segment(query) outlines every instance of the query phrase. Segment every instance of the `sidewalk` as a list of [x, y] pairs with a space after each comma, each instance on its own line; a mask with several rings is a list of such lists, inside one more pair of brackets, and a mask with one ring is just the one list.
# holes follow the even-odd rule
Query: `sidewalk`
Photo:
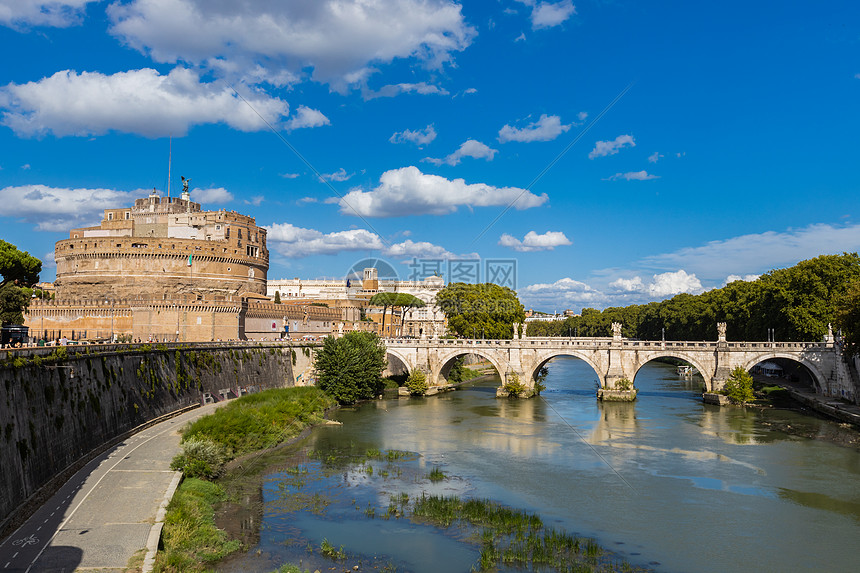
[[860, 427], [860, 406], [842, 401], [835, 398], [828, 397], [817, 394], [810, 387], [782, 380], [778, 380], [773, 383], [786, 389], [792, 398], [806, 405], [812, 409], [843, 422], [849, 423], [854, 425]]
[[93, 573], [124, 571], [133, 557], [138, 566], [142, 565], [146, 547], [156, 548], [161, 527], [156, 518], [160, 508], [166, 505], [179, 482], [180, 473], [170, 470], [170, 462], [179, 450], [179, 431], [186, 423], [214, 411], [218, 404], [211, 404], [182, 414], [145, 429], [105, 452], [87, 464], [67, 482], [15, 532], [0, 543], [0, 572], [71, 572], [81, 568]]

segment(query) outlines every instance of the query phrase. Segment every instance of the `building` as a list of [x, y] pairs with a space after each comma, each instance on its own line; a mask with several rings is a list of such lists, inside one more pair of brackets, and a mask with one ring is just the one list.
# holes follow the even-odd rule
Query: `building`
[[276, 305], [265, 296], [268, 264], [265, 229], [256, 225], [254, 218], [231, 211], [205, 211], [184, 192], [181, 198], [160, 197], [154, 190], [148, 197], [137, 199], [132, 207], [105, 210], [101, 225], [70, 230], [69, 238], [56, 243], [57, 276], [54, 300], [34, 299], [24, 319], [32, 338], [56, 339], [193, 341], [257, 339], [323, 335], [349, 329], [358, 312], [300, 303]]
[[160, 197], [154, 191], [148, 197], [137, 199], [131, 208], [105, 210], [100, 226], [70, 230], [70, 238], [56, 243], [55, 258], [57, 266], [56, 297], [65, 300], [149, 300], [162, 298], [166, 295], [228, 296], [249, 293], [265, 294], [268, 253], [266, 246], [266, 229], [256, 226], [254, 218], [231, 211], [202, 211], [201, 205], [190, 200], [186, 191], [181, 198]]
[[[362, 309], [364, 316], [378, 325], [376, 331], [382, 336], [432, 337], [445, 335], [447, 322], [444, 313], [436, 306], [435, 295], [446, 286], [441, 276], [432, 276], [416, 281], [405, 281], [390, 279], [379, 279], [377, 268], [363, 269], [361, 281], [356, 278], [332, 279], [283, 279], [268, 281], [267, 294], [271, 300], [277, 295], [282, 302], [301, 301], [312, 301], [326, 304], [331, 307], [356, 307]], [[384, 332], [382, 328], [382, 308], [368, 306], [372, 296], [381, 292], [408, 293], [422, 300], [426, 307], [407, 310], [401, 315], [399, 309], [387, 309]]]

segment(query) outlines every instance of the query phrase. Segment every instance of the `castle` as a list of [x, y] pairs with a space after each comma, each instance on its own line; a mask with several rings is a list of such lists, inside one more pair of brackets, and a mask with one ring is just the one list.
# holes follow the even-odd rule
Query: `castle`
[[69, 238], [55, 243], [56, 278], [54, 300], [33, 300], [24, 320], [33, 338], [56, 339], [194, 341], [245, 339], [272, 339], [292, 335], [325, 335], [343, 327], [358, 315], [358, 310], [336, 309], [306, 304], [273, 304], [266, 296], [268, 261], [266, 229], [257, 226], [254, 218], [231, 211], [203, 211], [200, 204], [190, 200], [187, 188], [180, 198], [161, 197], [154, 190], [148, 197], [137, 199], [131, 208], [107, 209], [99, 226], [71, 229]]

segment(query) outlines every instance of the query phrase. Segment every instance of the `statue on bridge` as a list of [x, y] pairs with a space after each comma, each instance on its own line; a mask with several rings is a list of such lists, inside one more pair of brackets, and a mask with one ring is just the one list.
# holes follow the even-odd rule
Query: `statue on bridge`
[[618, 339], [622, 339], [622, 323], [616, 322], [612, 322], [611, 326], [613, 338]]
[[726, 340], [727, 322], [717, 322], [718, 340], [720, 342], [725, 342]]

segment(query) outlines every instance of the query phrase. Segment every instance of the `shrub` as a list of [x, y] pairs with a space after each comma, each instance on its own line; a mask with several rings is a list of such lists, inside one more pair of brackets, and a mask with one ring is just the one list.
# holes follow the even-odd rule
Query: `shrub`
[[427, 391], [429, 387], [425, 373], [420, 370], [416, 370], [410, 374], [407, 379], [405, 385], [412, 395], [419, 396], [423, 396]]
[[507, 375], [507, 379], [503, 387], [506, 392], [512, 397], [518, 397], [524, 394], [526, 390], [526, 386], [521, 382], [517, 373], [514, 372]]
[[625, 391], [629, 391], [633, 389], [633, 382], [625, 377], [615, 381], [615, 389]]
[[185, 473], [186, 477], [212, 479], [220, 475], [223, 465], [228, 459], [226, 448], [210, 440], [203, 438], [191, 438], [182, 443], [182, 452], [175, 457], [171, 463], [171, 469]]
[[753, 377], [741, 367], [737, 367], [732, 372], [725, 384], [721, 393], [727, 396], [732, 403], [741, 404], [754, 400], [753, 383]]

